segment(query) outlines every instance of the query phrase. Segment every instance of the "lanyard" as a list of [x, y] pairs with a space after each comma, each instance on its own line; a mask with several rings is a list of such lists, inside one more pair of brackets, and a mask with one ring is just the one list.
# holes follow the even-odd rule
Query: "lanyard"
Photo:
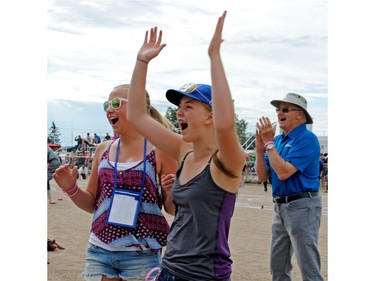
[[[140, 196], [142, 196], [143, 192], [144, 185], [145, 181], [146, 173], [146, 165], [147, 147], [147, 139], [144, 139], [144, 149], [143, 164], [143, 168], [142, 183], [141, 187]], [[115, 163], [114, 174], [114, 190], [116, 190], [117, 182], [117, 167], [118, 159], [120, 144], [120, 137], [118, 140], [118, 145], [116, 151]]]

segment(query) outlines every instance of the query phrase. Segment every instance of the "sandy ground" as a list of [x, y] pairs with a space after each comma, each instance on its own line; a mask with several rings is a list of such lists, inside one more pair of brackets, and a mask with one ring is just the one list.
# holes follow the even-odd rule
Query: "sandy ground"
[[[271, 280], [271, 275], [269, 271], [270, 231], [273, 212], [273, 205], [269, 185], [268, 192], [264, 192], [262, 184], [251, 183], [240, 189], [235, 211], [232, 220], [230, 235], [230, 241], [233, 263], [232, 281], [246, 281], [250, 280], [259, 281]], [[92, 215], [76, 207], [72, 201], [61, 193], [55, 182], [51, 180], [52, 195], [57, 204], [48, 205], [48, 238], [53, 240], [66, 249], [48, 252], [48, 281], [68, 281], [85, 280], [80, 276], [84, 268], [86, 247], [88, 239]], [[319, 246], [321, 257], [322, 271], [324, 278], [328, 281], [328, 232], [327, 227], [328, 201], [328, 193], [322, 192], [323, 209], [320, 233]], [[293, 257], [293, 281], [299, 281], [303, 280], [296, 261]], [[87, 181], [79, 180], [79, 186], [84, 187]], [[167, 216], [169, 223], [173, 217]]]

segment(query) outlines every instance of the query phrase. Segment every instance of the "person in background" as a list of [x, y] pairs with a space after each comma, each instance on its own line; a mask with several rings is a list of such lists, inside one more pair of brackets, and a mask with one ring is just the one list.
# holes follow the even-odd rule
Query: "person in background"
[[320, 147], [318, 139], [314, 133], [308, 130], [306, 124], [312, 124], [313, 120], [307, 110], [307, 101], [303, 96], [295, 93], [288, 93], [282, 100], [272, 100], [271, 104], [276, 108], [279, 126], [283, 133], [275, 137], [276, 128], [270, 121], [269, 117], [261, 117], [257, 123], [256, 140], [256, 170], [259, 180], [265, 182], [271, 175], [273, 202], [274, 200], [274, 218], [272, 224], [272, 235], [270, 265], [273, 280], [281, 280], [285, 281], [292, 280], [292, 267], [291, 260], [294, 252], [302, 275], [302, 279], [308, 281], [322, 281], [323, 277], [320, 271], [321, 264], [318, 246], [318, 241], [322, 209], [322, 203], [319, 191], [319, 167]]
[[85, 151], [89, 149], [93, 144], [93, 140], [89, 132], [87, 132], [86, 137], [83, 141], [83, 151]]
[[79, 174], [81, 176], [84, 181], [87, 178], [88, 174], [88, 169], [86, 165], [85, 164], [81, 166], [78, 170], [77, 178], [79, 178]]
[[180, 164], [173, 187], [173, 201], [176, 208], [176, 213], [169, 236], [158, 281], [175, 280], [215, 280], [230, 281], [232, 263], [228, 241], [229, 229], [241, 178], [242, 169], [245, 163], [245, 154], [236, 132], [234, 105], [220, 56], [220, 47], [223, 40], [221, 35], [226, 15], [225, 11], [218, 20], [215, 32], [208, 49], [208, 53], [210, 60], [212, 85], [189, 83], [177, 90], [171, 89], [166, 92], [167, 99], [173, 104], [179, 107], [176, 114], [181, 134], [177, 134], [165, 128], [147, 114], [145, 89], [148, 65], [161, 51], [167, 45], [162, 43], [162, 30], [158, 34], [157, 26], [146, 32], [144, 42], [138, 53], [129, 91], [128, 119], [139, 132]]
[[[70, 170], [68, 164], [57, 169], [54, 175], [55, 181], [64, 192], [81, 209], [93, 214], [93, 218], [87, 251], [84, 278], [89, 281], [96, 280], [114, 281], [125, 280], [129, 281], [138, 280], [144, 280], [148, 271], [161, 265], [161, 250], [166, 245], [169, 228], [168, 223], [162, 212], [163, 206], [167, 213], [174, 214], [175, 210], [171, 195], [171, 185], [160, 186], [162, 175], [175, 174], [177, 167], [176, 161], [155, 147], [153, 143], [142, 136], [126, 118], [126, 113], [129, 108], [127, 102], [129, 85], [125, 84], [114, 88], [109, 95], [108, 100], [104, 102], [104, 110], [109, 123], [118, 139], [99, 143], [95, 151], [91, 172], [86, 190], [79, 188], [77, 184], [77, 166]], [[147, 113], [151, 116], [158, 116], [160, 121], [162, 117], [147, 98]], [[163, 125], [171, 125], [165, 119]]]
[[47, 145], [47, 196], [49, 204], [56, 204], [56, 203], [52, 198], [51, 190], [50, 185], [50, 181], [52, 178], [52, 176], [55, 171], [61, 164], [59, 158], [51, 148]]
[[89, 150], [89, 154], [88, 155], [85, 159], [84, 165], [85, 164], [87, 166], [88, 170], [88, 174], [90, 174], [92, 168], [93, 154], [92, 150]]
[[246, 186], [245, 185], [245, 184], [249, 174], [249, 169], [248, 156], [246, 155], [245, 159], [245, 163], [243, 168], [242, 170], [242, 174], [241, 178], [240, 187]]
[[83, 148], [84, 143], [82, 138], [81, 135], [79, 135], [75, 137], [75, 141], [77, 141], [77, 143], [75, 147], [74, 146], [74, 150], [82, 150]]
[[111, 135], [110, 137], [109, 133], [106, 133], [106, 136], [104, 138], [105, 141], [110, 140], [111, 140]]
[[94, 134], [93, 143], [97, 145], [97, 144], [101, 143], [101, 139], [100, 136], [95, 133]]
[[322, 162], [323, 166], [321, 174], [321, 179], [322, 187], [325, 187], [325, 191], [323, 192], [327, 193], [328, 191], [328, 153], [324, 153], [323, 155]]
[[268, 190], [268, 180], [264, 181], [263, 180], [264, 191], [267, 192]]

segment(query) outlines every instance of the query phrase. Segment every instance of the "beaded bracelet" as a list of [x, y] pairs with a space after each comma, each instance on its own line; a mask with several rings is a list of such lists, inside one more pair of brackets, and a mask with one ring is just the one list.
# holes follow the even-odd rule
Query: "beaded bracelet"
[[67, 190], [63, 191], [64, 194], [69, 197], [72, 197], [77, 194], [79, 189], [77, 183], [75, 183], [75, 185], [71, 188]]

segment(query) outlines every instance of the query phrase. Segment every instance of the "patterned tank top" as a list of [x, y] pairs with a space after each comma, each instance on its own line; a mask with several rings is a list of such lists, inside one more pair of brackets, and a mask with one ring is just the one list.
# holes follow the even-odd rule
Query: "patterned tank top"
[[[109, 209], [114, 183], [114, 167], [109, 161], [109, 153], [112, 142], [107, 148], [101, 157], [98, 169], [98, 181], [97, 186], [96, 209], [93, 218], [91, 232], [102, 242], [116, 248], [121, 247], [143, 246], [155, 250], [159, 250], [166, 245], [166, 239], [170, 228], [161, 210], [163, 202], [158, 182], [158, 176], [156, 172], [156, 168], [155, 147], [146, 155], [146, 175], [141, 205], [136, 228], [130, 228], [107, 224], [106, 219]], [[136, 191], [140, 191], [142, 180], [144, 162], [142, 161], [129, 169], [117, 171], [117, 184], [115, 188]]]

